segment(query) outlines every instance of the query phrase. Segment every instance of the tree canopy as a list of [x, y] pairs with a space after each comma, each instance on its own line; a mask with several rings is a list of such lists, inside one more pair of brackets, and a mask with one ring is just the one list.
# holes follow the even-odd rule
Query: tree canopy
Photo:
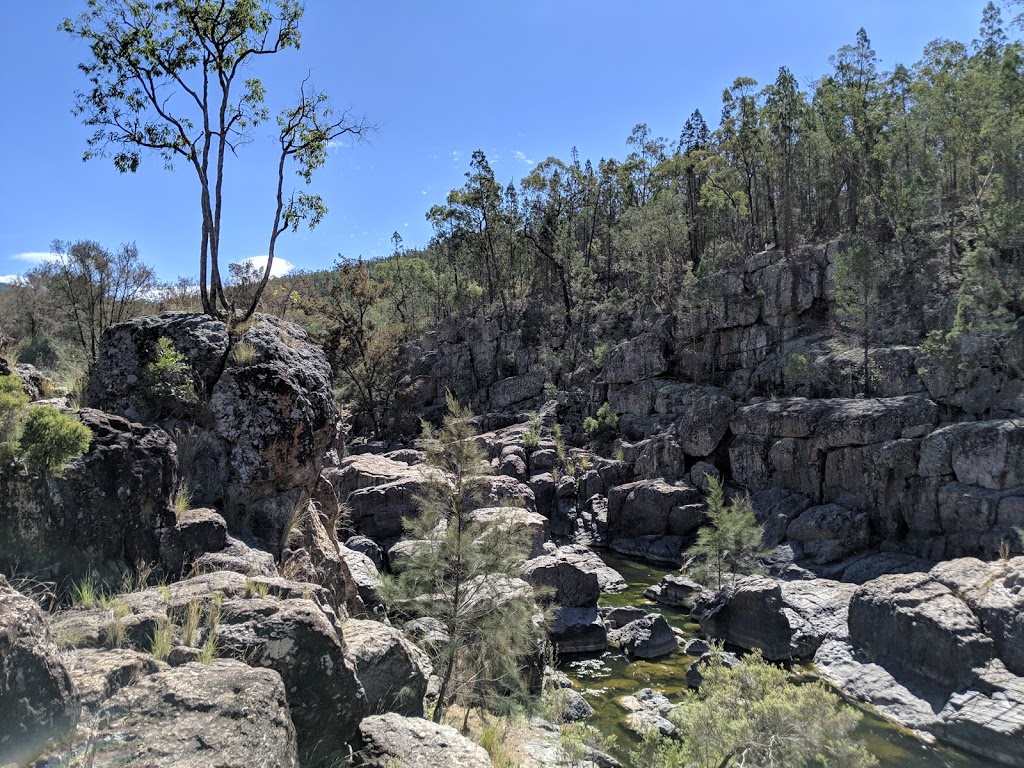
[[361, 139], [374, 126], [347, 110], [335, 113], [326, 95], [304, 80], [292, 104], [277, 115], [277, 169], [265, 270], [249, 305], [236, 308], [225, 293], [220, 266], [224, 181], [230, 159], [255, 138], [254, 128], [270, 119], [266, 88], [250, 69], [259, 59], [300, 46], [303, 5], [297, 0], [225, 0], [216, 4], [199, 0], [89, 0], [87, 10], [74, 20], [65, 18], [60, 28], [86, 42], [90, 55], [78, 66], [90, 85], [77, 93], [75, 111], [93, 131], [84, 158], [110, 158], [119, 172], [136, 172], [145, 154], [156, 154], [170, 171], [178, 162], [192, 169], [198, 182], [200, 215], [199, 286], [204, 311], [216, 317], [239, 313], [244, 320], [254, 312], [272, 270], [278, 236], [305, 223], [313, 228], [328, 211], [319, 194], [285, 188], [286, 171], [291, 167], [307, 186], [327, 158], [328, 144], [345, 133]]

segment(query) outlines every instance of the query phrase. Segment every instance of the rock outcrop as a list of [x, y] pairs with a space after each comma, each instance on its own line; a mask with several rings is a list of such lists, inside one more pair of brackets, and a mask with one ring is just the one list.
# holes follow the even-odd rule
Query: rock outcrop
[[803, 581], [779, 582], [771, 578], [754, 576], [740, 579], [735, 584], [721, 588], [700, 617], [701, 629], [707, 635], [746, 649], [759, 649], [767, 659], [777, 661], [812, 657], [823, 640], [847, 637], [847, 611], [856, 586], [822, 579]]
[[27, 570], [45, 569], [56, 575], [84, 571], [86, 566], [100, 567], [112, 561], [121, 565], [161, 562], [162, 537], [178, 524], [169, 503], [177, 481], [175, 447], [166, 432], [92, 409], [83, 409], [77, 416], [93, 433], [88, 453], [69, 464], [62, 477], [45, 479], [0, 472], [0, 570], [10, 573], [15, 567]]
[[409, 768], [434, 768], [445, 765], [459, 766], [463, 768], [491, 768], [492, 764], [490, 758], [485, 750], [462, 735], [450, 726], [432, 723], [422, 719], [404, 717], [395, 713], [370, 716], [361, 722], [358, 731], [363, 743], [360, 753], [361, 764], [369, 768], [389, 768], [398, 765]]
[[365, 692], [368, 712], [388, 711], [411, 717], [424, 717], [423, 701], [431, 671], [431, 665], [425, 653], [404, 638], [400, 631], [379, 622], [352, 619], [344, 623], [342, 631], [347, 657], [351, 659], [357, 676]]
[[[309, 343], [307, 333], [299, 326], [260, 314], [230, 346], [226, 325], [209, 317], [182, 313], [166, 313], [115, 325], [104, 331], [97, 360], [90, 370], [88, 397], [95, 406], [130, 419], [169, 422], [182, 418], [193, 427], [192, 437], [210, 441], [225, 475], [205, 503], [218, 506], [229, 519], [246, 519], [275, 553], [280, 553], [294, 513], [308, 500], [322, 468], [324, 455], [338, 437], [339, 412], [332, 395], [330, 369], [322, 350]], [[151, 366], [157, 358], [160, 339], [168, 339], [188, 364], [188, 369], [175, 374], [184, 380], [171, 382], [181, 396], [169, 409], [167, 387]]]
[[100, 754], [103, 765], [146, 765], [155, 768], [205, 768], [213, 764], [227, 768], [252, 768], [256, 766], [295, 768], [299, 765], [295, 731], [290, 718], [286, 688], [280, 676], [272, 670], [256, 669], [234, 660], [216, 660], [208, 664], [192, 663], [152, 675], [124, 688], [105, 703], [97, 714], [98, 728], [83, 742], [76, 743], [69, 752], [89, 764]]
[[47, 622], [33, 601], [10, 588], [0, 575], [0, 764], [22, 763], [36, 758], [50, 742], [73, 733], [79, 721], [81, 710], [79, 694], [59, 654]]
[[609, 633], [609, 642], [619, 647], [627, 656], [644, 659], [658, 658], [674, 651], [678, 648], [678, 641], [671, 627], [661, 614], [652, 613], [631, 622]]
[[288, 691], [298, 742], [299, 754], [304, 763], [325, 759], [338, 754], [355, 734], [359, 721], [369, 712], [364, 689], [357, 679], [351, 659], [347, 658], [341, 634], [321, 608], [311, 600], [253, 598], [240, 600], [225, 600], [214, 634], [222, 653], [242, 659], [253, 666], [271, 668], [281, 676]]

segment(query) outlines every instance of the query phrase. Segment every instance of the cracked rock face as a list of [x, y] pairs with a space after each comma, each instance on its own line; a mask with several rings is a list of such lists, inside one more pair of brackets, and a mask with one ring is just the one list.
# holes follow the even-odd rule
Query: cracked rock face
[[34, 759], [49, 742], [74, 731], [80, 717], [81, 707], [79, 697], [71, 678], [60, 659], [45, 618], [34, 602], [8, 587], [0, 575], [0, 765]]
[[227, 326], [203, 315], [165, 313], [113, 326], [104, 331], [99, 358], [90, 370], [89, 400], [105, 410], [136, 420], [167, 418], [167, 409], [154, 390], [147, 367], [156, 359], [159, 340], [167, 337], [189, 364], [191, 381], [197, 402], [189, 407], [186, 421], [193, 421], [219, 445], [226, 481], [216, 489], [217, 498], [203, 499], [228, 511], [248, 514], [255, 530], [275, 552], [280, 552], [293, 509], [307, 499], [321, 470], [324, 455], [338, 435], [339, 412], [332, 395], [330, 368], [322, 351], [311, 343], [302, 328], [268, 315], [257, 315], [237, 342], [248, 354], [229, 354]]
[[145, 765], [154, 768], [205, 768], [214, 764], [221, 768], [298, 768], [295, 730], [291, 721], [285, 687], [279, 674], [272, 670], [253, 668], [241, 662], [221, 659], [207, 664], [191, 663], [153, 675], [120, 690], [99, 709], [97, 720], [101, 727], [83, 743], [78, 743], [71, 753], [87, 758], [91, 751], [100, 756], [104, 765]]
[[387, 768], [398, 765], [408, 768], [437, 768], [441, 766], [458, 766], [462, 768], [491, 768], [492, 763], [486, 751], [450, 726], [437, 724], [418, 718], [403, 717], [395, 712], [366, 718], [359, 726], [359, 732], [364, 744], [361, 754], [362, 764], [368, 768]]
[[368, 712], [366, 695], [346, 654], [342, 637], [323, 609], [311, 600], [255, 598], [223, 602], [220, 622], [215, 631], [218, 644], [223, 653], [243, 659], [251, 665], [275, 670], [284, 681], [297, 734], [299, 753], [304, 763], [325, 759], [337, 754], [355, 733], [358, 723]]

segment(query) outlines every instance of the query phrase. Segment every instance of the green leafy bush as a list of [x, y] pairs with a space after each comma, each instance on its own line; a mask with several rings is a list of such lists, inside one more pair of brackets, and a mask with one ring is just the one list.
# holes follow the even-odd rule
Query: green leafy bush
[[605, 439], [611, 437], [618, 425], [618, 416], [606, 401], [598, 410], [595, 417], [587, 417], [584, 421], [584, 429], [589, 438], [593, 440]]
[[844, 707], [839, 697], [820, 682], [797, 685], [790, 681], [787, 671], [765, 661], [759, 654], [749, 654], [731, 668], [724, 666], [717, 655], [702, 669], [703, 679], [699, 692], [687, 695], [679, 708], [668, 716], [676, 726], [678, 737], [671, 739], [654, 732], [649, 733], [641, 746], [631, 754], [633, 764], [656, 768], [724, 768], [747, 765], [805, 768], [824, 765], [833, 768], [867, 768], [878, 763], [852, 735], [860, 716], [851, 708]]
[[30, 409], [26, 417], [20, 440], [20, 453], [29, 471], [51, 476], [59, 476], [71, 460], [80, 456], [87, 450], [92, 438], [91, 430], [74, 417], [51, 406], [44, 406]]
[[0, 443], [13, 442], [16, 438], [17, 431], [29, 400], [28, 396], [24, 391], [20, 379], [14, 374], [0, 376]]
[[185, 356], [175, 348], [170, 338], [162, 337], [158, 340], [156, 358], [146, 366], [146, 374], [149, 385], [162, 411], [173, 412], [195, 404], [198, 400], [194, 384], [192, 369]]

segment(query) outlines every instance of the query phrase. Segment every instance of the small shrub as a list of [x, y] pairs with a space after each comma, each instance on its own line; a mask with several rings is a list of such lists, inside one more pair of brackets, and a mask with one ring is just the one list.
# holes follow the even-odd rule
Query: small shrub
[[264, 598], [268, 596], [269, 592], [269, 584], [265, 582], [259, 582], [247, 579], [245, 587], [245, 594], [247, 598], [258, 597]]
[[524, 433], [522, 440], [522, 444], [525, 451], [531, 452], [537, 449], [540, 443], [540, 431], [535, 426], [531, 424]]
[[175, 514], [176, 518], [180, 518], [184, 514], [192, 508], [192, 492], [185, 484], [181, 484], [175, 492], [172, 501], [172, 508]]
[[30, 472], [36, 472], [48, 476], [60, 476], [70, 461], [86, 452], [93, 436], [89, 428], [70, 415], [65, 414], [50, 405], [30, 409], [26, 417], [20, 440], [20, 454]]
[[560, 424], [556, 424], [553, 431], [555, 444], [556, 456], [559, 459], [564, 460], [566, 456], [566, 446], [561, 426]]
[[600, 440], [609, 439], [614, 433], [618, 425], [618, 416], [606, 401], [598, 410], [595, 417], [587, 417], [584, 421], [584, 431], [591, 440]]
[[512, 755], [506, 742], [506, 730], [500, 722], [485, 722], [481, 726], [478, 741], [488, 754], [494, 768], [518, 768], [519, 764]]
[[238, 341], [231, 350], [230, 357], [232, 364], [242, 367], [249, 365], [256, 359], [256, 349], [251, 343], [244, 341]]
[[177, 350], [169, 338], [162, 337], [158, 339], [155, 359], [146, 366], [146, 376], [149, 385], [162, 411], [171, 412], [193, 405], [198, 401], [192, 369], [184, 355]]
[[564, 726], [560, 729], [559, 740], [559, 750], [565, 762], [574, 768], [584, 765], [589, 761], [593, 751], [606, 752], [614, 748], [615, 740], [614, 736], [606, 735], [593, 726], [581, 723], [572, 723]]
[[609, 350], [609, 347], [607, 343], [601, 343], [594, 350], [594, 363], [595, 367], [599, 368], [603, 367], [605, 361]]
[[20, 380], [15, 374], [0, 376], [0, 442], [14, 441], [26, 408], [29, 402], [29, 396], [25, 393]]
[[70, 590], [70, 594], [72, 605], [86, 609], [92, 609], [97, 605], [102, 589], [97, 583], [93, 573], [90, 570], [81, 581], [72, 584]]
[[202, 618], [202, 608], [198, 599], [193, 599], [187, 605], [184, 619], [182, 623], [182, 629], [183, 643], [192, 648], [198, 640], [198, 632]]
[[17, 362], [32, 365], [39, 369], [52, 370], [56, 369], [60, 363], [60, 350], [58, 344], [52, 339], [43, 335], [33, 335], [19, 344], [17, 354]]
[[167, 659], [173, 646], [173, 624], [165, 619], [159, 622], [154, 632], [151, 647], [151, 652], [155, 659], [162, 661]]
[[108, 610], [111, 617], [106, 630], [106, 643], [109, 648], [120, 648], [125, 645], [127, 638], [127, 631], [124, 620], [130, 614], [130, 609], [126, 604], [119, 600], [114, 600], [110, 602]]
[[218, 650], [216, 637], [212, 629], [208, 634], [205, 642], [196, 660], [200, 663], [208, 664], [217, 658]]
[[810, 379], [810, 360], [808, 355], [793, 352], [788, 355], [783, 374], [786, 391], [793, 393], [797, 393], [805, 389]]

